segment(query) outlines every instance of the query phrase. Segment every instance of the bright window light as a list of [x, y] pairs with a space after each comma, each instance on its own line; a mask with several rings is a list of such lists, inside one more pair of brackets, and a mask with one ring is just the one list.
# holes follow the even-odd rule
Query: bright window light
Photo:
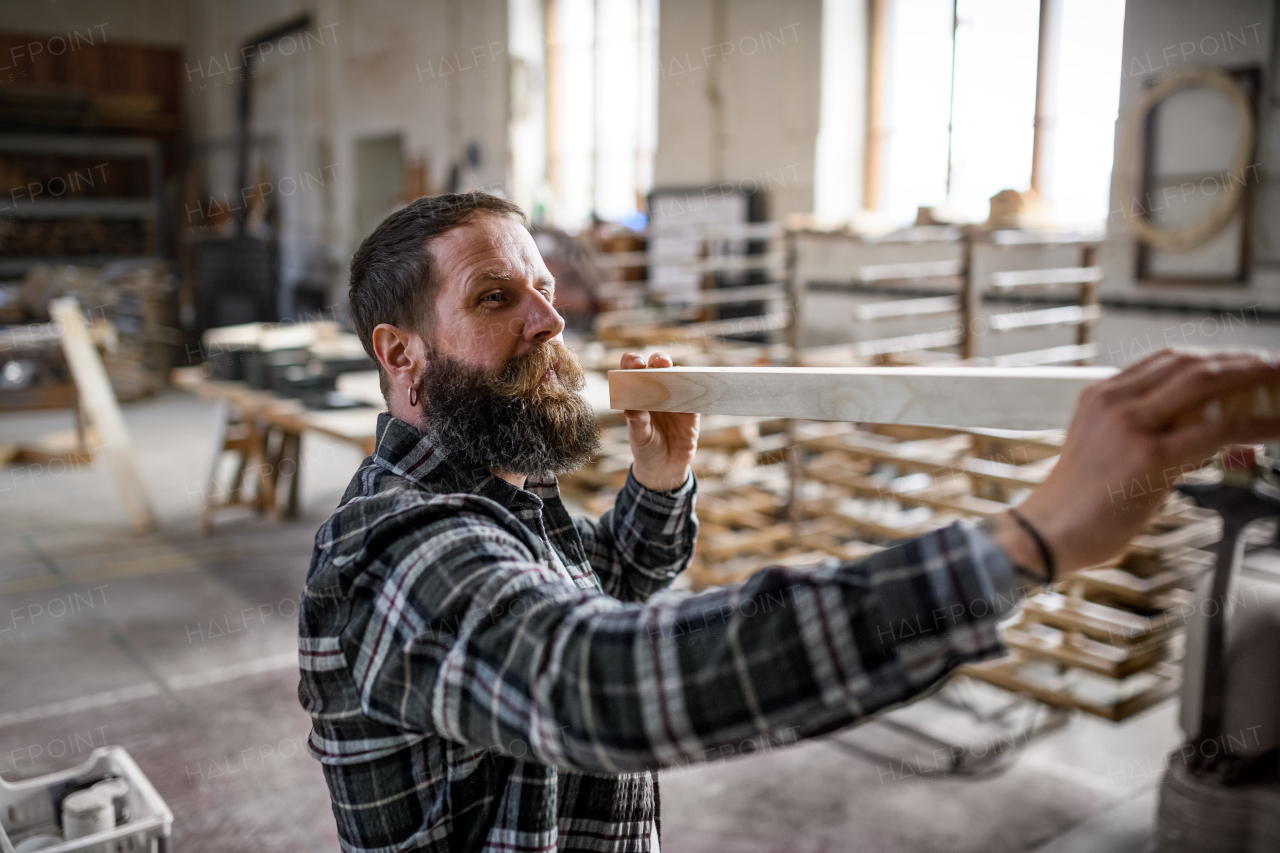
[[566, 226], [580, 226], [589, 219], [593, 207], [595, 142], [594, 55], [595, 3], [591, 0], [560, 0], [559, 6], [557, 47], [559, 60], [556, 171], [555, 221]]
[[595, 211], [600, 218], [611, 220], [621, 219], [636, 210], [636, 158], [639, 116], [638, 105], [638, 8], [635, 0], [597, 0], [596, 41], [596, 150]]
[[[947, 128], [951, 79], [952, 0], [892, 0], [889, 5], [885, 90], [885, 137], [882, 155], [882, 193], [879, 209], [895, 222], [912, 222], [918, 206], [947, 204], [967, 221], [985, 221], [989, 212], [989, 197], [1004, 189], [1026, 190], [1030, 187], [1039, 33], [1039, 4], [1028, 0], [959, 0], [955, 64], [954, 127], [952, 136], [950, 196], [947, 192]], [[1095, 227], [1106, 218], [1120, 77], [1123, 0], [1063, 0], [1051, 114], [1042, 191], [1059, 225]]]
[[1063, 225], [1098, 226], [1107, 216], [1122, 63], [1123, 0], [1067, 0], [1062, 11], [1057, 84], [1055, 137], [1046, 177], [1046, 193]]
[[657, 108], [657, 26], [658, 0], [559, 0], [554, 46], [558, 59], [554, 164], [555, 186], [554, 222], [572, 231], [588, 222], [593, 214], [604, 220], [632, 222], [652, 184]]
[[985, 221], [989, 212], [989, 198], [1004, 189], [1026, 190], [1030, 185], [1036, 90], [1037, 51], [1039, 36], [1039, 4], [1025, 0], [960, 0], [956, 50], [955, 119], [952, 149], [951, 205], [971, 221]]
[[879, 209], [894, 221], [913, 222], [919, 205], [939, 205], [946, 199], [947, 134], [951, 61], [952, 0], [898, 0], [889, 4], [886, 39], [884, 124], [886, 129], [882, 152], [882, 190]]
[[862, 160], [865, 118], [866, 56], [860, 46], [866, 44], [866, 10], [862, 0], [823, 0], [822, 36], [820, 126], [816, 144], [814, 194], [814, 212], [821, 220], [840, 221], [850, 219], [862, 206]]

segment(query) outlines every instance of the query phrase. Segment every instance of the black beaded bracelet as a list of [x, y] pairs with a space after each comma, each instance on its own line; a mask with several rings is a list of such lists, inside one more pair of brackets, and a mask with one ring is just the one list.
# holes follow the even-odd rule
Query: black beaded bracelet
[[1051, 552], [1046, 542], [1037, 529], [1015, 509], [1011, 507], [1008, 511], [1010, 516], [1015, 520], [1034, 542], [1040, 554], [1047, 578], [1046, 583], [1050, 584], [1054, 583], [1056, 572], [1056, 566]]

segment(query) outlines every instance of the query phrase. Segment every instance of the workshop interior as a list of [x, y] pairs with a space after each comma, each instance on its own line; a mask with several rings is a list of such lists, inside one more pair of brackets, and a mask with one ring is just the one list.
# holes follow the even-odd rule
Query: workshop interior
[[[23, 0], [0, 7], [0, 851], [160, 853], [365, 850], [343, 841], [309, 713], [299, 701], [300, 622], [316, 545], [391, 418], [378, 356], [361, 338], [351, 308], [352, 257], [384, 220], [425, 197], [482, 192], [514, 204], [553, 280], [563, 342], [579, 359], [600, 445], [589, 461], [557, 479], [570, 515], [601, 520], [626, 496], [634, 457], [625, 407], [702, 413], [695, 456], [697, 544], [671, 595], [735, 587], [771, 565], [812, 573], [1015, 508], [1054, 472], [1081, 389], [1162, 350], [1280, 354], [1280, 3], [1258, 0]], [[962, 665], [917, 700], [822, 734], [761, 731], [657, 767], [662, 853], [966, 853], [1261, 853], [1280, 850], [1280, 443], [1231, 445], [1200, 462], [1115, 486], [1118, 501], [1148, 495], [1150, 517], [1118, 555], [1028, 592], [998, 628], [1004, 655]], [[666, 353], [690, 385], [623, 386], [625, 352]], [[1257, 417], [1280, 415], [1279, 385], [1240, 398]], [[699, 409], [706, 389], [721, 381], [724, 401]], [[925, 626], [894, 626], [900, 644]]]

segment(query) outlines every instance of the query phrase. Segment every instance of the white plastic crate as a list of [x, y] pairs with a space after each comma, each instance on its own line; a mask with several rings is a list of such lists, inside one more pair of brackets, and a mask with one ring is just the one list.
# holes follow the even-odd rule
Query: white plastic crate
[[110, 746], [95, 749], [83, 763], [71, 769], [12, 783], [0, 779], [0, 853], [13, 853], [15, 845], [34, 835], [58, 835], [50, 789], [63, 783], [113, 774], [125, 778], [131, 787], [127, 799], [130, 820], [112, 829], [40, 849], [42, 853], [168, 853], [173, 814], [123, 747]]

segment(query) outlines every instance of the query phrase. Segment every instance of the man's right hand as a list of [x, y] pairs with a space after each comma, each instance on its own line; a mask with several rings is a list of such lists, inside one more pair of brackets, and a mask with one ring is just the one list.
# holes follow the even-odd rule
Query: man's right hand
[[[1200, 468], [1226, 444], [1253, 444], [1280, 439], [1280, 417], [1227, 421], [1202, 417], [1207, 402], [1260, 385], [1280, 386], [1280, 360], [1233, 354], [1202, 356], [1165, 350], [1154, 354], [1119, 373], [1086, 389], [1077, 404], [1060, 458], [1046, 480], [1017, 509], [1044, 538], [1055, 560], [1058, 578], [1067, 572], [1098, 565], [1117, 554], [1142, 528], [1181, 474]], [[1032, 538], [1007, 513], [997, 516], [994, 536], [1016, 563], [1039, 568], [1042, 562]]]

